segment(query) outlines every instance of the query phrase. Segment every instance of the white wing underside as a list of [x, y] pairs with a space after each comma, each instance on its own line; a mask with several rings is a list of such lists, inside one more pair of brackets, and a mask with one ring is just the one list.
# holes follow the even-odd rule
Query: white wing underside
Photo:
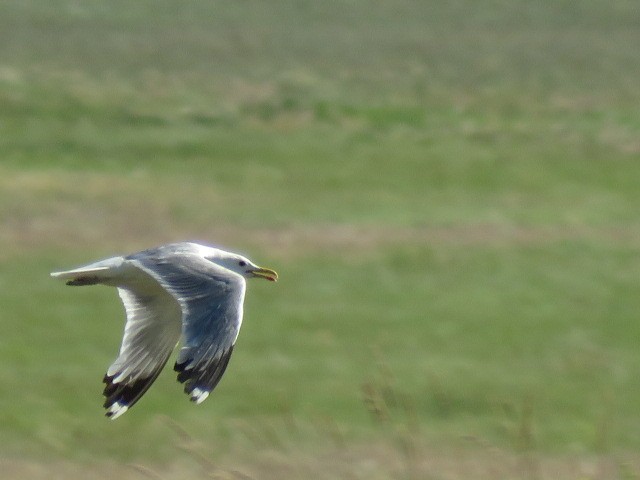
[[175, 347], [179, 339], [181, 330], [181, 310], [177, 302], [165, 292], [152, 297], [144, 297], [136, 295], [133, 291], [123, 288], [118, 288], [118, 292], [123, 303], [127, 314], [127, 320], [119, 356], [107, 371], [107, 376], [113, 376], [116, 383], [126, 379], [148, 376], [154, 371], [160, 359], [165, 359]]

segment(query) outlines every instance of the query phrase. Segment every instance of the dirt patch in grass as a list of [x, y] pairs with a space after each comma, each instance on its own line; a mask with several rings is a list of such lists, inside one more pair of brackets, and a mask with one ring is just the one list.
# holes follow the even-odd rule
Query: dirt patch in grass
[[413, 246], [426, 245], [441, 246], [445, 245], [466, 246], [543, 245], [556, 242], [594, 240], [616, 244], [636, 244], [640, 238], [640, 231], [634, 228], [605, 228], [554, 226], [537, 226], [533, 227], [484, 224], [470, 225], [419, 227], [366, 226], [350, 225], [327, 225], [296, 227], [284, 229], [266, 229], [248, 232], [232, 228], [224, 230], [230, 240], [243, 235], [250, 235], [258, 244], [274, 246], [275, 250], [302, 255], [311, 251], [369, 251], [389, 246], [406, 245]]
[[362, 254], [384, 248], [401, 246], [466, 247], [480, 246], [493, 247], [546, 245], [559, 242], [593, 242], [622, 246], [637, 245], [640, 241], [640, 229], [633, 227], [575, 227], [558, 225], [544, 226], [511, 226], [487, 224], [425, 227], [368, 226], [336, 224], [259, 228], [242, 227], [234, 225], [220, 225], [191, 228], [166, 218], [156, 207], [144, 208], [147, 215], [127, 216], [109, 220], [95, 218], [80, 209], [68, 210], [63, 218], [41, 217], [21, 218], [15, 217], [6, 221], [0, 232], [0, 250], [5, 258], [18, 252], [24, 253], [44, 249], [76, 249], [122, 253], [174, 241], [193, 240], [239, 249], [261, 250], [273, 257], [285, 257], [321, 254]]
[[40, 250], [78, 249], [112, 253], [123, 253], [173, 241], [196, 240], [233, 248], [266, 251], [271, 256], [301, 256], [317, 254], [355, 254], [395, 246], [479, 246], [540, 245], [568, 241], [592, 241], [613, 245], [637, 245], [640, 240], [640, 228], [636, 224], [595, 226], [563, 224], [521, 225], [505, 223], [489, 223], [409, 226], [405, 225], [347, 223], [301, 223], [264, 227], [230, 220], [233, 214], [212, 213], [202, 206], [224, 204], [226, 200], [224, 189], [148, 177], [148, 173], [138, 171], [126, 176], [97, 173], [44, 172], [7, 170], [0, 178], [0, 258]]

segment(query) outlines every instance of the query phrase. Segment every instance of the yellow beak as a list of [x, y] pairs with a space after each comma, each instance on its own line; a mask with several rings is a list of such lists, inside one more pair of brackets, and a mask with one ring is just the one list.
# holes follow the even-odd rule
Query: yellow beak
[[251, 271], [252, 274], [257, 277], [263, 278], [270, 281], [277, 281], [278, 277], [278, 273], [273, 270], [266, 268], [258, 268]]

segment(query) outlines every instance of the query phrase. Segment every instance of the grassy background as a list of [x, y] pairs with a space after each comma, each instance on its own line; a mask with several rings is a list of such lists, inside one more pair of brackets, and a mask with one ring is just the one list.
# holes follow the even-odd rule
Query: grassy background
[[[93, 2], [32, 0], [0, 3], [0, 389], [0, 467], [18, 478], [177, 478], [202, 474], [222, 478], [638, 478], [640, 440], [639, 311], [640, 99], [640, 12], [632, 1], [393, 1]], [[190, 405], [169, 371], [164, 373], [136, 408], [115, 423], [101, 418], [100, 377], [119, 349], [123, 313], [114, 292], [105, 288], [69, 289], [50, 280], [48, 272], [174, 240], [197, 239], [237, 249], [282, 274], [278, 284], [250, 283], [242, 332], [228, 372], [216, 393], [201, 407]]]

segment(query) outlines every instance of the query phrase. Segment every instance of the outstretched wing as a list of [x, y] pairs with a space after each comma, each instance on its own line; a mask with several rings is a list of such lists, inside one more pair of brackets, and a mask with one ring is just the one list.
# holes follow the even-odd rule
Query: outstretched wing
[[119, 356], [108, 369], [104, 379], [105, 386], [104, 393], [106, 399], [104, 406], [107, 410], [106, 415], [114, 419], [123, 414], [141, 398], [158, 376], [176, 345], [180, 337], [182, 312], [179, 303], [151, 276], [149, 276], [144, 270], [130, 269], [131, 275], [121, 281], [118, 290], [126, 311], [127, 319]]
[[175, 299], [180, 304], [182, 311], [182, 334], [184, 343], [180, 351], [174, 368], [178, 373], [178, 380], [185, 384], [184, 390], [196, 404], [204, 401], [220, 380], [228, 364], [242, 321], [245, 281], [243, 277], [219, 266], [199, 256], [185, 251], [165, 257], [149, 254], [133, 257], [132, 261], [138, 266], [156, 279]]

